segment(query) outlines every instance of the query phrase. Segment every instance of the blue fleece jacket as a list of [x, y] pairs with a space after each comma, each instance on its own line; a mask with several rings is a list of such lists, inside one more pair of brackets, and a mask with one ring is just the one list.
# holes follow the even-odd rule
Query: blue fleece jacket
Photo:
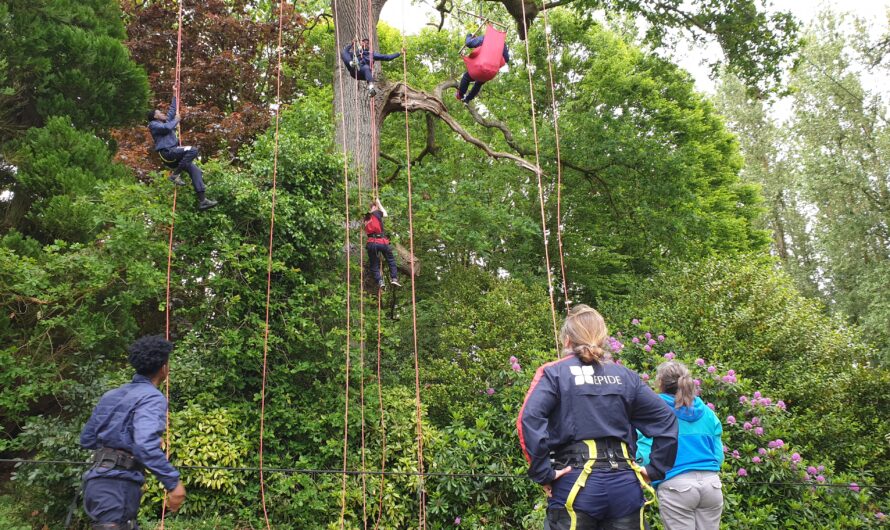
[[[658, 394], [669, 406], [679, 421], [678, 449], [673, 467], [666, 473], [664, 481], [689, 471], [719, 471], [724, 460], [722, 437], [722, 425], [714, 412], [697, 396], [691, 408], [686, 406], [675, 408], [674, 395]], [[646, 437], [638, 431], [636, 459], [647, 466], [651, 449], [652, 439]], [[653, 481], [653, 486], [657, 487], [661, 481]]]

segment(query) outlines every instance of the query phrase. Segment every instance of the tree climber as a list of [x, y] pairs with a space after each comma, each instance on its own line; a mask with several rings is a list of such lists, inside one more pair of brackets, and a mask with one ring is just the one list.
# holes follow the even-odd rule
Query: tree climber
[[177, 100], [174, 96], [167, 114], [155, 109], [148, 112], [148, 124], [154, 143], [154, 148], [161, 158], [165, 166], [173, 170], [168, 179], [177, 186], [181, 186], [185, 184], [180, 175], [182, 171], [186, 171], [190, 176], [198, 201], [198, 209], [203, 211], [212, 208], [217, 205], [217, 201], [206, 198], [202, 170], [193, 162], [199, 155], [199, 150], [192, 146], [180, 146], [176, 132], [176, 128], [182, 118], [177, 111]]
[[368, 253], [371, 271], [380, 289], [385, 289], [385, 284], [380, 269], [380, 261], [378, 253], [382, 253], [389, 264], [390, 272], [390, 283], [396, 287], [402, 287], [397, 278], [397, 267], [395, 258], [389, 244], [389, 240], [384, 233], [383, 218], [389, 216], [378, 199], [371, 205], [370, 212], [364, 216], [364, 225], [367, 236], [366, 248]]
[[95, 450], [92, 467], [84, 473], [84, 508], [92, 523], [92, 530], [138, 529], [137, 518], [146, 468], [155, 475], [167, 491], [167, 506], [173, 512], [177, 511], [185, 500], [186, 493], [178, 472], [167, 459], [161, 445], [161, 434], [165, 431], [167, 415], [167, 399], [156, 387], [166, 379], [169, 370], [168, 359], [174, 345], [158, 335], [142, 337], [129, 346], [129, 361], [136, 372], [131, 382], [109, 391], [102, 396], [81, 433], [80, 442], [84, 448]]
[[348, 44], [341, 52], [341, 58], [350, 74], [353, 78], [368, 82], [368, 90], [371, 97], [375, 96], [377, 92], [374, 82], [372, 68], [371, 69], [372, 62], [371, 58], [376, 61], [391, 61], [401, 56], [400, 52], [389, 54], [382, 54], [370, 51], [370, 43], [368, 38], [361, 39], [361, 46], [357, 49], [354, 48], [355, 42]]
[[[471, 75], [468, 67], [468, 71], [464, 73], [455, 97], [464, 103], [468, 103], [474, 99], [479, 93], [484, 83], [492, 79], [494, 75], [477, 75], [475, 80]], [[476, 36], [468, 33], [465, 42], [466, 47], [473, 49], [483, 46], [485, 36]], [[497, 67], [499, 70], [504, 64], [509, 64], [510, 60], [509, 50], [505, 42], [501, 53], [503, 61]], [[468, 94], [467, 92], [470, 82], [475, 82], [472, 88]], [[471, 55], [472, 59], [476, 55]]]

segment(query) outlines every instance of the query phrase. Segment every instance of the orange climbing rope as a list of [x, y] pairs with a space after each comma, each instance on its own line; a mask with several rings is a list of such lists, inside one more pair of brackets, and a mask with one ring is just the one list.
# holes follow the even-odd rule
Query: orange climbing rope
[[[405, 88], [404, 97], [406, 142], [405, 146], [406, 156], [409, 232], [409, 243], [411, 286], [412, 316], [413, 346], [415, 377], [415, 402], [418, 472], [418, 519], [419, 529], [426, 529], [426, 512], [424, 486], [423, 432], [422, 423], [422, 413], [420, 389], [420, 378], [417, 331], [416, 285], [415, 276], [412, 187], [410, 143], [410, 128], [407, 96], [407, 60], [406, 53], [403, 53], [403, 83]], [[403, 30], [402, 35], [402, 49], [407, 48]]]
[[[559, 133], [559, 113], [556, 101], [553, 68], [551, 56], [550, 29], [548, 12], [545, 1], [542, 6], [547, 58], [554, 132], [557, 169], [557, 206], [556, 210], [557, 236], [562, 286], [565, 310], [569, 308], [571, 302], [569, 298], [567, 278], [564, 256], [564, 251], [562, 234], [563, 228], [561, 207], [562, 175], [561, 149]], [[528, 42], [528, 34], [525, 41]]]
[[277, 171], [279, 148], [281, 104], [282, 37], [283, 33], [284, 0], [280, 0], [279, 5], [278, 36], [276, 78], [275, 130], [274, 137], [272, 181], [268, 252], [267, 257], [267, 278], [265, 308], [261, 394], [261, 401], [259, 439], [259, 473], [261, 500], [266, 530], [271, 530], [265, 495], [264, 466], [264, 440], [265, 406], [268, 365], [268, 347], [270, 327], [271, 273], [272, 269], [275, 214], [277, 195]]
[[526, 67], [529, 84], [530, 103], [535, 150], [536, 173], [540, 206], [540, 211], [546, 269], [553, 330], [557, 355], [559, 358], [560, 347], [558, 335], [556, 314], [551, 266], [549, 254], [548, 233], [546, 219], [541, 168], [540, 166], [539, 143], [537, 130], [535, 104], [531, 68], [531, 61], [527, 21], [525, 13], [525, 3], [521, 1], [523, 28], [525, 33]]
[[[341, 495], [341, 507], [339, 523], [341, 529], [345, 529], [347, 462], [349, 391], [350, 347], [351, 333], [351, 263], [350, 240], [349, 189], [349, 180], [346, 138], [345, 130], [342, 138], [345, 215], [345, 245], [347, 262], [346, 267], [346, 325], [345, 348], [345, 386], [342, 468]], [[339, 84], [340, 106], [341, 112], [345, 113], [345, 101], [343, 95], [344, 89], [342, 69], [339, 64], [340, 60], [339, 55], [342, 48], [339, 33], [339, 18], [338, 2], [334, 0], [333, 5], [335, 24], [335, 36], [337, 47], [336, 67], [339, 74]]]
[[381, 435], [381, 451], [380, 488], [378, 500], [378, 513], [375, 522], [374, 529], [377, 530], [382, 519], [383, 513], [383, 502], [385, 487], [386, 447], [386, 443], [385, 412], [382, 393], [382, 381], [381, 368], [382, 350], [381, 346], [382, 342], [381, 301], [381, 296], [377, 296], [377, 380]]
[[[168, 241], [168, 249], [165, 294], [165, 340], [170, 341], [171, 317], [172, 308], [171, 303], [171, 278], [174, 230], [177, 199], [177, 186], [174, 185]], [[177, 107], [175, 112], [178, 114], [180, 103], [180, 83], [182, 39], [182, 31], [183, 9], [182, 0], [180, 0], [178, 12], [177, 47], [176, 53], [174, 93]], [[165, 380], [165, 395], [167, 406], [165, 417], [165, 436], [164, 440], [166, 456], [169, 460], [171, 450], [169, 413], [170, 381], [169, 364], [168, 360], [168, 374]], [[167, 507], [167, 492], [165, 488], [163, 496], [162, 511], [159, 529], [164, 530]], [[181, 132], [180, 130], [179, 139], [181, 146]]]

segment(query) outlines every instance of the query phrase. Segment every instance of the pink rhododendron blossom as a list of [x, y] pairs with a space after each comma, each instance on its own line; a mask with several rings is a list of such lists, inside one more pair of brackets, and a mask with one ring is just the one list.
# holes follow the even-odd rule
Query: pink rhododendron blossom
[[521, 371], [521, 367], [520, 364], [516, 363], [515, 363], [510, 367], [514, 370], [513, 371], [517, 372]]
[[733, 415], [731, 415], [727, 417], [727, 423], [731, 425], [735, 425], [737, 420], [736, 419]]
[[723, 444], [723, 452], [725, 453], [729, 451], [729, 449], [727, 445]]
[[727, 373], [727, 375], [733, 376], [735, 375], [735, 371], [733, 370], [728, 370]]
[[826, 468], [822, 465], [819, 465], [817, 468], [817, 469], [820, 473], [824, 471], [825, 469]]
[[665, 340], [665, 336], [660, 334], [660, 335], [657, 336], [657, 340], [660, 342], [664, 342]]
[[852, 481], [849, 485], [849, 489], [853, 491], [858, 493], [860, 490], [860, 488], [857, 483], [853, 482]]
[[801, 460], [801, 456], [800, 454], [795, 452], [791, 456], [791, 460], [796, 463], [800, 461]]
[[735, 459], [736, 459], [740, 458], [740, 454], [738, 450], [733, 450], [731, 456]]
[[510, 364], [515, 364], [519, 361], [518, 360], [515, 356], [511, 356], [509, 360]]
[[779, 400], [776, 404], [777, 408], [784, 410], [786, 409], [786, 405], [783, 400]]
[[758, 417], [753, 417], [751, 421], [752, 424], [756, 426], [756, 425], [760, 425], [760, 418]]
[[753, 395], [754, 398], [758, 398], [758, 399], [762, 397], [762, 396], [761, 392], [757, 391], [755, 391]]
[[734, 376], [730, 375], [726, 375], [721, 379], [726, 383], [734, 383], [736, 382], [736, 378]]
[[771, 398], [763, 398], [763, 401], [762, 399], [763, 404], [768, 406], [771, 405], [772, 401]]
[[489, 387], [486, 392], [489, 395], [493, 395], [495, 392], [494, 388]]
[[649, 374], [644, 373], [642, 374], [641, 375], [641, 379], [644, 381], [648, 381], [650, 378]]
[[635, 325], [639, 325], [640, 323], [641, 322], [637, 319], [636, 318], [632, 319], [632, 324]]
[[715, 406], [713, 403], [709, 402], [708, 401], [707, 406], [713, 411], [714, 411], [716, 407]]
[[700, 387], [702, 383], [700, 379], [694, 379], [694, 384], [696, 387]]
[[716, 367], [714, 366], [709, 366], [707, 369], [708, 373], [715, 373], [716, 371]]
[[752, 458], [752, 462], [756, 464], [758, 464], [762, 462], [761, 458], [758, 456], [756, 456]]
[[748, 402], [748, 397], [744, 395], [743, 395], [739, 397], [739, 402], [740, 404], [744, 404]]
[[650, 332], [646, 332], [644, 335], [644, 337], [648, 340], [649, 338], [650, 340], [652, 336]]
[[881, 512], [877, 512], [876, 511], [875, 516], [878, 520], [882, 520], [885, 518], [885, 514], [884, 514]]
[[750, 422], [745, 422], [743, 425], [744, 430], [749, 431], [751, 430], [753, 426], [752, 425]]
[[648, 343], [646, 343], [650, 346], [654, 346], [658, 343], [653, 339], [649, 339]]
[[737, 476], [744, 477], [748, 475], [747, 470], [744, 468], [740, 468], [737, 473], [739, 475]]
[[640, 341], [638, 337], [633, 337], [632, 339], [632, 343], [637, 344], [639, 344]]
[[705, 360], [702, 358], [698, 358], [697, 360], [696, 358], [695, 364], [701, 367], [703, 367], [705, 364]]
[[810, 475], [815, 475], [818, 473], [817, 469], [813, 466], [808, 466], [806, 469], [807, 473], [812, 474]]
[[764, 433], [764, 429], [761, 427], [757, 427], [754, 429], [755, 435], [760, 436], [762, 436]]
[[765, 456], [768, 452], [765, 448], [760, 448], [759, 447], [758, 452], [761, 456]]
[[649, 345], [645, 345], [643, 349], [647, 352], [651, 352], [652, 351], [652, 347]]
[[819, 475], [815, 478], [817, 482], [824, 483], [826, 480], [824, 476], [823, 475]]
[[664, 355], [664, 359], [671, 360], [675, 358], [675, 354], [673, 352], [669, 352]]
[[455, 518], [454, 523], [456, 525], [460, 525], [462, 520], [460, 516], [459, 516]]

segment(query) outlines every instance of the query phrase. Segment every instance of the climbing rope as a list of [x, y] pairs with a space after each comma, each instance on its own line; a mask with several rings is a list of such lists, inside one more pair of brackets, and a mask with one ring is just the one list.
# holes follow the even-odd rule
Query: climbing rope
[[382, 322], [381, 315], [382, 311], [381, 304], [382, 306], [381, 296], [377, 296], [377, 382], [380, 420], [381, 436], [381, 452], [380, 481], [378, 503], [378, 513], [375, 522], [374, 529], [377, 530], [382, 519], [383, 513], [383, 502], [385, 487], [386, 447], [386, 441], [385, 412], [382, 391], [382, 379], [381, 370], [382, 350], [381, 346], [382, 342]]
[[[168, 241], [168, 249], [165, 294], [165, 340], [170, 341], [171, 335], [171, 278], [174, 230], [177, 199], [177, 190], [178, 186], [174, 185]], [[176, 114], [178, 114], [181, 103], [180, 96], [182, 42], [183, 0], [179, 0], [178, 13], [177, 46], [176, 52], [174, 94], [176, 101]], [[165, 398], [166, 402], [165, 427], [165, 435], [164, 440], [166, 457], [169, 459], [171, 452], [171, 434], [169, 417], [170, 413], [169, 399], [170, 395], [170, 373], [168, 360], [168, 373], [165, 379]], [[164, 530], [167, 507], [167, 492], [165, 488], [163, 496], [161, 518], [159, 528]], [[181, 147], [181, 130], [178, 130], [178, 137]]]
[[[561, 150], [559, 131], [559, 113], [556, 101], [553, 68], [551, 54], [550, 34], [551, 28], [549, 22], [548, 12], [545, 1], [542, 5], [548, 69], [552, 110], [557, 168], [557, 204], [556, 211], [557, 237], [563, 295], [565, 309], [568, 310], [571, 302], [569, 298], [562, 233], [563, 227], [561, 207], [562, 175]], [[529, 38], [526, 33], [526, 44]]]
[[[345, 226], [344, 233], [346, 256], [346, 317], [345, 350], [344, 417], [342, 463], [342, 471], [339, 527], [345, 530], [346, 493], [348, 430], [350, 358], [351, 324], [351, 259], [350, 236], [349, 191], [349, 179], [346, 137], [345, 130], [342, 137], [344, 193], [345, 211]], [[340, 17], [337, 0], [333, 0], [333, 6], [335, 26], [335, 36], [337, 47], [336, 67], [338, 72], [340, 103], [341, 114], [345, 124], [345, 100], [343, 95], [344, 89], [342, 69], [340, 65], [340, 51], [342, 47], [338, 30]]]
[[524, 2], [520, 2], [522, 9], [522, 15], [523, 27], [525, 35], [526, 65], [529, 87], [532, 128], [534, 138], [536, 171], [542, 231], [544, 246], [545, 265], [547, 276], [547, 282], [553, 330], [557, 357], [559, 357], [560, 347], [557, 328], [557, 323], [551, 266], [549, 254], [548, 229], [547, 230], [541, 166], [540, 168], [540, 151], [536, 120], [535, 102], [531, 68], [531, 61], [528, 29]]
[[279, 148], [281, 103], [282, 40], [283, 32], [284, 0], [279, 0], [276, 81], [275, 126], [273, 156], [271, 202], [267, 263], [267, 277], [263, 347], [259, 444], [259, 473], [261, 500], [265, 525], [267, 530], [271, 530], [269, 519], [265, 493], [264, 467], [264, 435], [266, 390], [268, 367], [268, 348], [270, 329], [271, 276], [273, 259], [273, 248], [276, 202], [277, 202], [277, 175]]
[[[415, 377], [415, 411], [418, 471], [418, 519], [419, 529], [426, 529], [426, 512], [424, 486], [423, 431], [422, 424], [422, 413], [420, 389], [420, 378], [417, 331], [416, 285], [415, 274], [413, 216], [411, 160], [410, 141], [410, 129], [408, 105], [407, 82], [407, 53], [402, 53], [403, 71], [405, 121], [405, 148], [407, 179], [409, 235], [409, 245], [411, 286], [413, 349]], [[402, 35], [402, 49], [406, 51], [406, 40], [403, 30]]]

